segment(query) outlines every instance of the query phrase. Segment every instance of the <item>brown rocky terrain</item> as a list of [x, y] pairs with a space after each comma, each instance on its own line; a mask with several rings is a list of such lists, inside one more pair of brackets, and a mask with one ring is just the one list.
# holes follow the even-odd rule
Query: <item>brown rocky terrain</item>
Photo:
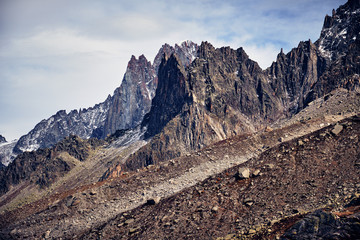
[[[223, 171], [229, 172], [228, 168], [244, 162], [251, 158], [258, 164], [264, 166], [268, 163], [255, 161], [261, 153], [271, 151], [272, 147], [282, 144], [287, 141], [298, 143], [299, 140], [292, 140], [315, 131], [331, 124], [326, 131], [333, 128], [335, 123], [346, 116], [341, 114], [348, 106], [349, 111], [347, 114], [351, 115], [355, 107], [359, 112], [360, 95], [354, 92], [348, 93], [348, 98], [341, 90], [326, 97], [326, 101], [320, 99], [312, 106], [316, 109], [322, 109], [326, 112], [331, 110], [334, 115], [319, 116], [317, 111], [307, 112], [308, 119], [302, 119], [302, 112], [294, 118], [299, 120], [282, 128], [272, 130], [269, 128], [257, 134], [248, 134], [228, 139], [210, 146], [199, 152], [156, 165], [152, 165], [138, 172], [123, 173], [121, 177], [94, 184], [94, 177], [85, 181], [80, 178], [72, 179], [79, 184], [61, 181], [73, 187], [68, 190], [54, 187], [52, 193], [37, 201], [22, 208], [1, 214], [3, 234], [11, 233], [13, 237], [26, 237], [35, 238], [43, 236], [49, 230], [49, 236], [56, 238], [60, 237], [71, 238], [76, 236], [86, 229], [91, 230], [122, 213], [143, 205], [148, 200], [158, 197], [167, 198], [190, 187], [207, 178], [218, 174], [227, 175]], [[88, 170], [69, 172], [70, 179], [76, 172], [80, 177], [95, 171], [90, 166]], [[96, 162], [96, 158], [91, 158], [84, 161], [97, 167], [105, 164], [104, 160]], [[280, 219], [276, 212], [281, 210], [270, 211], [268, 216], [277, 216], [276, 220]], [[116, 156], [113, 149], [108, 149], [109, 153], [101, 152], [109, 157], [111, 152]], [[264, 191], [263, 187], [270, 184], [264, 184], [254, 194]], [[275, 182], [281, 182], [284, 174], [280, 174]], [[224, 236], [231, 232], [220, 232], [216, 236]], [[235, 167], [229, 176], [233, 176], [239, 167]], [[339, 107], [340, 113], [333, 110], [334, 105]], [[297, 150], [291, 150], [292, 146], [286, 145], [294, 155]], [[317, 198], [313, 205], [322, 207], [318, 205]], [[248, 227], [254, 227], [254, 224], [247, 224]], [[237, 187], [232, 194], [237, 194]], [[305, 202], [297, 202], [298, 206]], [[338, 102], [341, 95], [342, 103]], [[208, 197], [215, 195], [209, 193]], [[100, 170], [97, 177], [100, 178]], [[256, 168], [251, 165], [252, 170]], [[331, 134], [326, 136], [331, 138]], [[230, 177], [227, 181], [232, 181]], [[31, 223], [40, 223], [35, 225]]]
[[[102, 238], [107, 239], [173, 239], [181, 236], [185, 239], [206, 239], [224, 236], [235, 238], [241, 238], [266, 231], [264, 238], [273, 234], [272, 226], [283, 218], [297, 216], [301, 219], [307, 212], [325, 208], [337, 211], [360, 192], [359, 178], [360, 174], [359, 161], [359, 143], [360, 120], [358, 115], [310, 134], [281, 144], [262, 153], [259, 157], [255, 157], [245, 163], [227, 170], [180, 192], [155, 204], [145, 204], [133, 210], [117, 216], [108, 222], [84, 234], [81, 238], [86, 239]], [[250, 170], [250, 176], [239, 177], [246, 167]], [[276, 234], [281, 234], [281, 228]]]

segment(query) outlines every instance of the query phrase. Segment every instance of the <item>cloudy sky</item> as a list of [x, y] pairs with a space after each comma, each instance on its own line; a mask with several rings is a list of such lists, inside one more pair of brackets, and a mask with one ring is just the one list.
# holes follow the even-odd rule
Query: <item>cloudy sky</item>
[[299, 1], [279, 0], [125, 0], [0, 0], [0, 133], [9, 140], [17, 138], [27, 133], [40, 121], [51, 116], [61, 109], [69, 110], [89, 107], [101, 102], [119, 86], [131, 55], [137, 56], [144, 54], [151, 62], [163, 43], [176, 44], [188, 39], [198, 43], [207, 40], [216, 47], [229, 46], [234, 48], [243, 47], [250, 57], [259, 63], [262, 68], [268, 68], [282, 47], [286, 53], [298, 45], [299, 41], [310, 39], [315, 42], [319, 36], [325, 14], [331, 14], [332, 9], [344, 4], [347, 0], [303, 0]]

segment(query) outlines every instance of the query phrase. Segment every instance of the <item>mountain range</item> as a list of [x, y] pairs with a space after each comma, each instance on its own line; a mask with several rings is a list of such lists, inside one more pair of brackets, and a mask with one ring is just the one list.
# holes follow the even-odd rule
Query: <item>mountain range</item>
[[[87, 109], [74, 110], [68, 113], [63, 110], [36, 125], [34, 129], [15, 142], [9, 143], [0, 136], [0, 155], [3, 166], [0, 172], [0, 236], [4, 238], [39, 238], [126, 239], [177, 238], [272, 239], [276, 237], [284, 239], [315, 239], [342, 236], [334, 239], [350, 239], [360, 233], [359, 200], [359, 167], [360, 53], [360, 0], [350, 0], [325, 18], [323, 28], [317, 41], [302, 41], [286, 55], [282, 49], [270, 67], [264, 70], [248, 56], [243, 48], [233, 49], [229, 47], [215, 48], [209, 41], [198, 44], [188, 41], [174, 47], [166, 44], [161, 47], [152, 64], [143, 55], [138, 58], [132, 56], [121, 84], [105, 101]], [[303, 221], [305, 229], [300, 226], [296, 221]]]
[[[27, 134], [23, 136], [15, 144], [0, 146], [0, 156], [1, 163], [7, 166], [14, 158], [17, 155], [23, 152], [31, 151], [52, 146], [66, 137], [73, 134], [85, 139], [92, 137], [103, 139], [121, 129], [129, 129], [134, 128], [141, 123], [143, 117], [150, 109], [151, 101], [154, 96], [157, 85], [157, 70], [161, 61], [163, 54], [168, 54], [176, 53], [179, 57], [184, 65], [189, 65], [196, 56], [198, 46], [190, 40], [174, 47], [167, 44], [163, 45], [156, 56], [152, 65], [143, 55], [138, 59], [133, 55], [128, 64], [126, 72], [119, 88], [115, 89], [113, 95], [108, 97], [105, 101], [87, 109], [74, 110], [67, 114], [65, 110], [61, 110], [49, 118], [43, 120], [39, 123]], [[13, 147], [12, 151], [8, 150]]]

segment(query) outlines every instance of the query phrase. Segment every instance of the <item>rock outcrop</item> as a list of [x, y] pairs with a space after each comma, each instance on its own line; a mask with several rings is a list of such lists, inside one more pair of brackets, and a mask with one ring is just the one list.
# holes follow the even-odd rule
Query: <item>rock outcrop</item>
[[308, 215], [303, 219], [299, 221], [281, 236], [280, 240], [288, 240], [317, 239], [358, 239], [360, 232], [360, 213], [354, 214], [350, 217], [342, 219], [337, 218], [337, 216], [331, 213], [322, 210], [318, 210]]
[[144, 116], [150, 109], [152, 99], [155, 94], [155, 90], [157, 86], [157, 75], [155, 69], [147, 59], [142, 55], [137, 59], [133, 55], [128, 65], [128, 66], [122, 82], [121, 86], [115, 90], [111, 102], [106, 118], [103, 131], [102, 138], [112, 134], [117, 130], [122, 129], [128, 129], [133, 128], [140, 124]]
[[6, 143], [7, 142], [5, 138], [5, 136], [4, 138], [1, 134], [0, 137], [0, 145], [2, 143]]

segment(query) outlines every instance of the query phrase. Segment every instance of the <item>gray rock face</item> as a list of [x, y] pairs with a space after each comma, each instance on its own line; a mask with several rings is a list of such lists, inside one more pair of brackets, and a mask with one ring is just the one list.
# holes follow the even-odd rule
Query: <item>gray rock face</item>
[[150, 111], [152, 98], [154, 98], [158, 82], [159, 67], [164, 55], [169, 56], [174, 53], [178, 56], [178, 60], [185, 66], [188, 66], [197, 55], [198, 45], [190, 41], [186, 41], [179, 45], [175, 44], [175, 48], [167, 44], [163, 45], [156, 56], [152, 65], [144, 56], [140, 56], [138, 60], [133, 56], [129, 63], [121, 86], [115, 90], [111, 105], [105, 123], [103, 135], [103, 138], [110, 134], [114, 134], [116, 130], [134, 128], [142, 122], [144, 115]]
[[360, 28], [359, 24], [348, 24], [351, 23], [359, 23], [360, 19], [360, 2], [357, 0], [351, 0], [333, 12], [332, 16], [326, 16], [324, 22], [323, 28], [319, 40], [315, 43], [319, 48], [320, 54], [324, 57], [330, 60], [334, 60], [345, 55], [350, 45], [355, 43], [359, 41], [359, 36]]
[[159, 69], [159, 77], [161, 80], [159, 83], [156, 93], [156, 97], [153, 99], [153, 103], [151, 109], [151, 114], [145, 117], [145, 121], [148, 126], [148, 130], [145, 137], [149, 137], [153, 136], [161, 131], [164, 126], [181, 111], [182, 107], [187, 101], [191, 101], [190, 96], [190, 92], [189, 85], [186, 80], [186, 75], [185, 70], [177, 56], [178, 55], [172, 54], [169, 59], [166, 55], [162, 62]]
[[308, 41], [299, 43], [298, 47], [293, 49], [286, 55], [282, 52], [277, 56], [277, 60], [265, 72], [271, 83], [271, 87], [275, 92], [275, 96], [281, 99], [285, 109], [291, 114], [298, 112], [305, 106], [304, 102], [307, 95], [311, 91], [311, 87], [317, 82], [319, 77], [325, 70], [326, 61], [319, 54], [315, 45], [310, 40]]
[[11, 141], [13, 142], [8, 142], [0, 144], [0, 163], [4, 166], [8, 166], [8, 164], [12, 162], [15, 159], [16, 155], [13, 151], [14, 148], [16, 144], [16, 141]]
[[106, 118], [102, 137], [104, 138], [108, 135], [115, 133], [116, 130], [133, 128], [141, 123], [144, 116], [150, 109], [151, 101], [155, 94], [155, 90], [157, 86], [157, 75], [155, 69], [147, 59], [143, 55], [136, 59], [133, 55], [128, 65], [127, 70], [123, 79], [121, 86], [115, 90]]

